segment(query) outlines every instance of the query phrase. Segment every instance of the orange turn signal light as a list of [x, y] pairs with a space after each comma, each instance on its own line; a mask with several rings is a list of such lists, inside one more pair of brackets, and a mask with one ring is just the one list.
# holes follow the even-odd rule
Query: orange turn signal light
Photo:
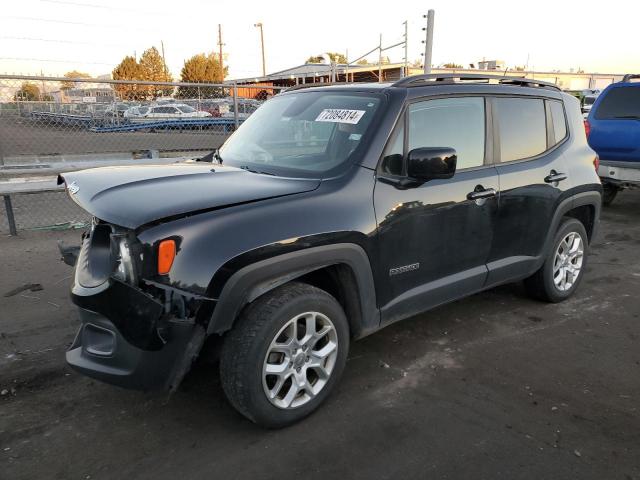
[[158, 250], [158, 274], [163, 275], [168, 274], [172, 266], [175, 257], [176, 251], [176, 245], [174, 240], [164, 240], [159, 243]]

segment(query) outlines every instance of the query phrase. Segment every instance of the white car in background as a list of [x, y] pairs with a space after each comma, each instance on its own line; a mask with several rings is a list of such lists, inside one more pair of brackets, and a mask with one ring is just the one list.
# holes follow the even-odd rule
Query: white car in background
[[150, 108], [149, 106], [136, 106], [130, 108], [124, 112], [123, 117], [126, 118], [137, 118], [142, 117], [149, 112]]
[[141, 116], [146, 119], [181, 118], [203, 118], [212, 116], [209, 112], [199, 111], [188, 105], [182, 104], [166, 104], [164, 105], [158, 105], [149, 107], [149, 111]]
[[587, 114], [590, 112], [593, 105], [598, 97], [598, 95], [588, 95], [583, 98], [582, 105], [582, 112], [583, 114]]

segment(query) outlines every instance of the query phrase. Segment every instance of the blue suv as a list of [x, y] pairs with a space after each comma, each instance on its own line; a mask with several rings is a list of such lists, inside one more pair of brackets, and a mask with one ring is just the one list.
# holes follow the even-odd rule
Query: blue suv
[[624, 188], [640, 186], [640, 80], [640, 75], [626, 75], [622, 81], [608, 86], [596, 100], [585, 123], [589, 144], [597, 153], [600, 158], [600, 164], [598, 172], [604, 188], [603, 202], [606, 206], [611, 203], [619, 191]]

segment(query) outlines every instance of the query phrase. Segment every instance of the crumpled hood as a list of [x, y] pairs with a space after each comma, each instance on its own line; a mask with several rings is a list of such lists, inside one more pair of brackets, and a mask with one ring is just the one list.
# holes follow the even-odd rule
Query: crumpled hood
[[58, 179], [59, 184], [65, 182], [70, 196], [79, 206], [101, 220], [128, 228], [136, 228], [154, 221], [261, 200], [310, 191], [318, 187], [320, 179], [293, 179], [252, 173], [241, 169], [208, 163], [195, 162], [161, 165], [103, 167], [61, 174]]

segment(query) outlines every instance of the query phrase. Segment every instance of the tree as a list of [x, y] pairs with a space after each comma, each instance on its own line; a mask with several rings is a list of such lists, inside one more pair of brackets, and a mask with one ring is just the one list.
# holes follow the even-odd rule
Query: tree
[[[125, 56], [118, 66], [112, 71], [112, 76], [114, 80], [143, 80], [142, 73], [140, 66], [134, 57], [130, 56]], [[140, 100], [145, 98], [146, 94], [145, 86], [130, 84], [114, 84], [113, 87], [121, 99], [126, 100]]]
[[[80, 78], [85, 78], [87, 79], [92, 77], [87, 73], [73, 70], [64, 74], [65, 78], [73, 79]], [[61, 90], [67, 90], [78, 87], [78, 82], [67, 81], [63, 81], [61, 84]]]
[[[181, 75], [180, 79], [182, 82], [199, 83], [222, 83], [228, 71], [226, 67], [222, 69], [217, 55], [212, 53], [208, 54], [200, 53], [184, 61], [184, 65], [181, 70]], [[200, 98], [205, 98], [218, 97], [222, 93], [220, 88], [203, 86], [196, 89], [193, 87], [178, 87], [177, 97], [185, 98], [197, 96]]]
[[463, 68], [462, 65], [454, 63], [455, 62], [451, 62], [443, 64], [443, 68], [459, 69]]
[[[171, 82], [172, 78], [168, 69], [163, 59], [155, 47], [152, 47], [144, 51], [140, 59], [139, 64], [142, 80], [148, 81], [167, 82]], [[170, 95], [173, 91], [173, 87], [150, 85], [143, 87], [149, 97], [155, 98]]]
[[[340, 53], [334, 52], [326, 52], [326, 54], [329, 58], [331, 62], [338, 63], [346, 64], [347, 60], [346, 56]], [[324, 58], [322, 54], [314, 56], [310, 56], [305, 63], [324, 63]]]
[[357, 65], [361, 65], [365, 66], [370, 65], [370, 64], [367, 59], [362, 59], [355, 63], [357, 63]]
[[41, 99], [40, 90], [36, 84], [29, 82], [23, 82], [19, 90], [15, 93], [14, 98], [15, 101], [36, 101]]

